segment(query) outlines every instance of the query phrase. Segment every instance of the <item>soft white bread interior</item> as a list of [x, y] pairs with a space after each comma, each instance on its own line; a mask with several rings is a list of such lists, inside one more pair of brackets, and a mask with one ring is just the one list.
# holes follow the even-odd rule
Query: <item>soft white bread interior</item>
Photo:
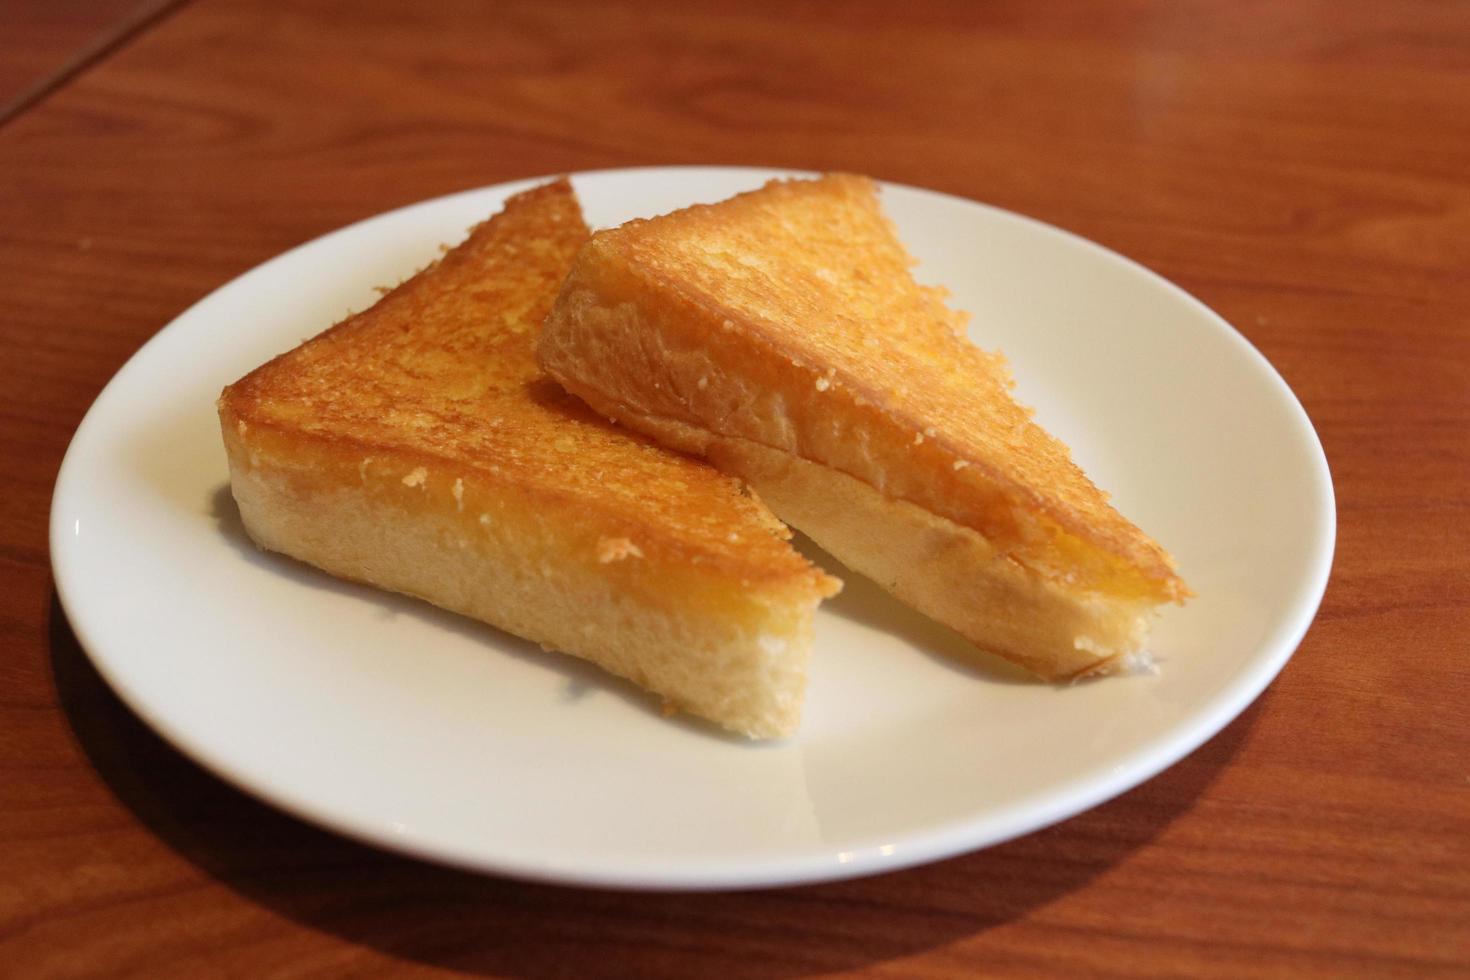
[[416, 596], [597, 664], [654, 692], [671, 705], [758, 739], [790, 735], [800, 722], [816, 606], [840, 586], [790, 548], [787, 530], [736, 479], [610, 424], [541, 376], [533, 355], [536, 331], [587, 232], [569, 183], [560, 181], [509, 199], [503, 212], [471, 233], [469, 240], [362, 312], [227, 387], [218, 404], [234, 495], [247, 530], [260, 546], [301, 559], [338, 576]]

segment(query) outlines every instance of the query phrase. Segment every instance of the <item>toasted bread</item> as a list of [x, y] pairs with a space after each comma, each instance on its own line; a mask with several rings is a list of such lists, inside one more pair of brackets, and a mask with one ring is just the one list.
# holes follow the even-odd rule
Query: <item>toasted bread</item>
[[1071, 459], [1066, 446], [1043, 430], [1011, 395], [1012, 379], [1002, 358], [973, 346], [964, 335], [965, 316], [947, 307], [943, 290], [917, 285], [911, 274], [912, 260], [879, 207], [874, 183], [865, 178], [838, 174], [815, 180], [781, 181], [714, 205], [698, 206], [598, 233], [581, 251], [542, 332], [538, 353], [548, 373], [599, 411], [685, 451], [702, 454], [750, 483], [778, 514], [855, 569], [982, 646], [1051, 679], [1096, 670], [1140, 650], [1154, 607], [1189, 595], [1167, 552], [1114, 509]]
[[815, 607], [839, 585], [799, 556], [785, 540], [790, 534], [738, 481], [703, 463], [611, 425], [542, 376], [533, 355], [537, 330], [588, 231], [569, 183], [561, 180], [518, 195], [460, 245], [373, 305], [225, 388], [218, 405], [235, 497], [248, 532], [260, 546], [301, 559], [336, 575], [419, 597], [599, 665], [656, 693], [672, 705], [754, 738], [789, 735], [800, 718]]

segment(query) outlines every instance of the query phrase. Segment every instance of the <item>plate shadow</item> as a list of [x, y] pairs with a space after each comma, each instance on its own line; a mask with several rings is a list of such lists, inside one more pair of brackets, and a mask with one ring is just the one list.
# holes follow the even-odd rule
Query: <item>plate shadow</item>
[[989, 683], [1033, 685], [1044, 683], [1021, 668], [980, 649], [958, 633], [901, 602], [868, 577], [851, 569], [805, 535], [793, 530], [792, 544], [809, 560], [843, 580], [843, 589], [838, 595], [824, 602], [821, 609], [876, 631], [897, 637], [917, 653], [959, 673]]
[[1061, 824], [1008, 843], [924, 867], [859, 880], [772, 890], [700, 894], [630, 893], [534, 884], [467, 873], [381, 852], [295, 820], [214, 778], [159, 738], [113, 694], [82, 651], [53, 592], [49, 620], [50, 657], [60, 703], [84, 753], [116, 798], [175, 852], [224, 886], [309, 929], [410, 962], [476, 974], [533, 978], [627, 975], [668, 978], [698, 975], [713, 962], [734, 978], [784, 978], [862, 967], [941, 947], [1027, 915], [1088, 883], [1163, 831], [1204, 793], [1243, 744], [1260, 710], [1260, 700], [1222, 733], [1169, 770], [1121, 797]]

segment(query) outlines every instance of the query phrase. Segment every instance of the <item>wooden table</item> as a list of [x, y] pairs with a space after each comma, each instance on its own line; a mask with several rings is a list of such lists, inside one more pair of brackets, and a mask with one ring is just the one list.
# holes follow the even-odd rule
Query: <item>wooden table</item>
[[[463, 973], [527, 977], [1087, 974], [1415, 976], [1470, 974], [1470, 193], [1470, 4], [1445, 2], [935, 3], [518, 3], [220, 0], [88, 7], [12, 1], [0, 16], [1, 102], [29, 93], [0, 132], [0, 616], [0, 973], [17, 976], [311, 976]], [[354, 220], [429, 196], [518, 177], [619, 165], [713, 162], [854, 170], [987, 201], [1070, 228], [1143, 261], [1217, 308], [1276, 364], [1316, 422], [1335, 475], [1341, 521], [1334, 573], [1320, 615], [1291, 664], [1257, 704], [1194, 755], [1124, 797], [1046, 831], [979, 853], [869, 880], [749, 894], [627, 895], [485, 879], [385, 855], [293, 821], [201, 772], [124, 709], [83, 655], [56, 601], [45, 539], [50, 490], [71, 432], [102, 385], [151, 334], [212, 288], [287, 247]]]

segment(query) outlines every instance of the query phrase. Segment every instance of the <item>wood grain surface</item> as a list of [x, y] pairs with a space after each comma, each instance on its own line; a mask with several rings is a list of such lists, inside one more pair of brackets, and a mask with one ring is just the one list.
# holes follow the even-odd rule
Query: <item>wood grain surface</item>
[[[1421, 977], [1470, 975], [1470, 98], [1470, 4], [1445, 2], [801, 3], [615, 3], [196, 0], [173, 10], [0, 127], [0, 738], [0, 974], [16, 976], [350, 976], [683, 977], [1092, 975]], [[1196, 753], [1135, 791], [1063, 824], [987, 851], [869, 880], [765, 892], [684, 897], [573, 890], [476, 877], [381, 854], [290, 820], [200, 772], [121, 706], [81, 652], [55, 599], [46, 539], [49, 494], [71, 433], [102, 384], [159, 328], [214, 287], [288, 247], [354, 220], [432, 195], [527, 176], [610, 165], [741, 163], [852, 170], [983, 200], [1072, 229], [1148, 264], [1219, 310], [1276, 364], [1317, 425], [1335, 476], [1341, 527], [1333, 576], [1319, 617], [1284, 674], [1249, 711]], [[5, 54], [45, 40], [25, 2], [10, 1]]]

